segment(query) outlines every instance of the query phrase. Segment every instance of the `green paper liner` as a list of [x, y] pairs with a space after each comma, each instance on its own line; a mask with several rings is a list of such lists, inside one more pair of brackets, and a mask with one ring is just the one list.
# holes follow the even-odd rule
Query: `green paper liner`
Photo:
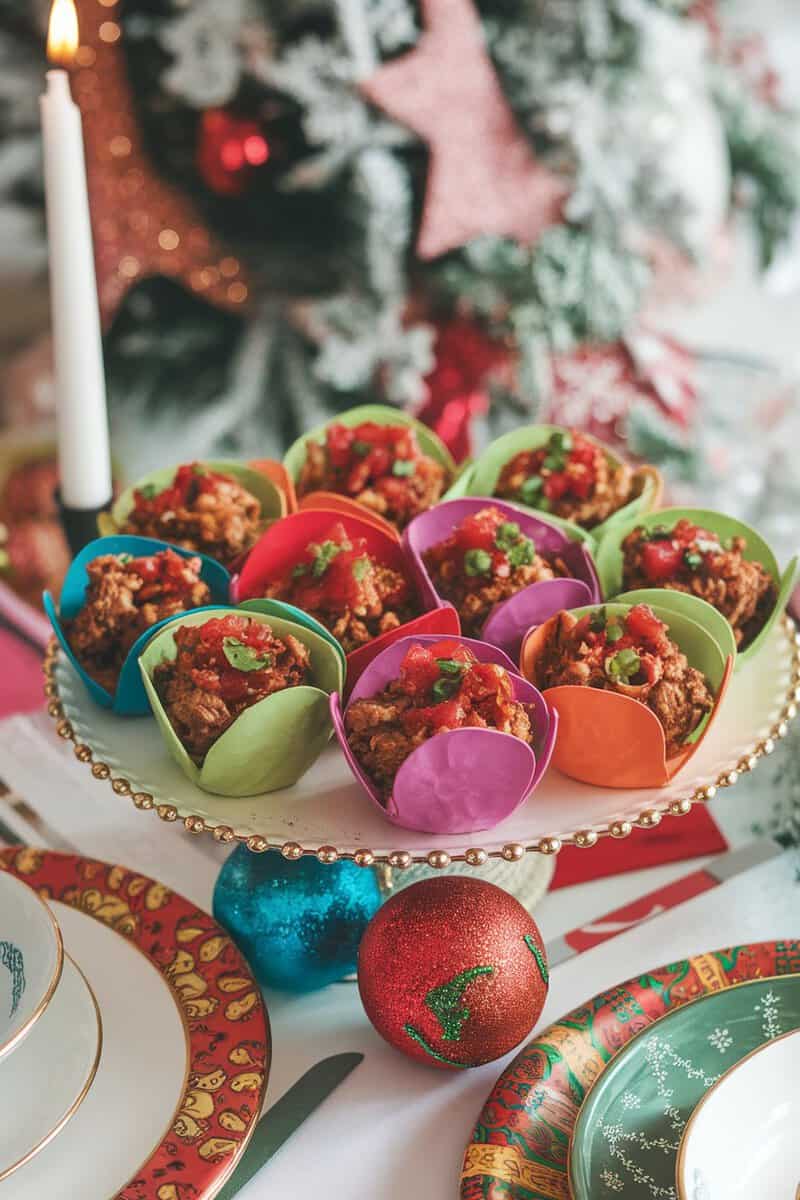
[[[243, 463], [227, 460], [204, 460], [197, 462], [213, 471], [231, 476], [260, 501], [264, 525], [286, 514], [289, 501], [277, 484], [266, 474]], [[110, 513], [101, 513], [98, 518], [98, 528], [101, 535], [107, 536], [119, 533], [133, 506], [135, 490], [152, 483], [159, 489], [170, 486], [180, 463], [151, 472], [142, 477], [124, 491], [115, 502]]]
[[204, 791], [231, 797], [248, 796], [292, 786], [308, 770], [325, 747], [333, 731], [329, 708], [328, 694], [342, 689], [344, 674], [341, 658], [329, 641], [307, 627], [273, 615], [249, 611], [247, 616], [271, 627], [277, 636], [293, 635], [310, 649], [314, 684], [289, 688], [267, 697], [243, 711], [210, 748], [201, 768], [193, 762], [171, 725], [151, 679], [157, 662], [175, 657], [174, 630], [181, 625], [196, 625], [240, 610], [222, 607], [178, 616], [149, 642], [139, 660], [145, 688], [167, 749], [188, 778]]
[[320, 441], [329, 425], [338, 423], [350, 428], [365, 422], [373, 422], [380, 425], [400, 425], [412, 427], [416, 432], [420, 448], [425, 455], [436, 460], [446, 468], [449, 482], [456, 478], [457, 470], [454, 460], [444, 443], [432, 430], [408, 414], [390, 406], [367, 404], [337, 414], [328, 421], [305, 433], [294, 442], [284, 456], [284, 463], [296, 484], [306, 460], [306, 444], [309, 439]]
[[[747, 560], [760, 563], [769, 573], [775, 582], [778, 594], [773, 611], [756, 637], [745, 650], [739, 651], [736, 657], [736, 669], [749, 662], [759, 651], [777, 618], [787, 605], [798, 574], [798, 557], [794, 556], [782, 574], [774, 552], [757, 531], [738, 519], [716, 511], [684, 507], [673, 507], [635, 516], [607, 531], [601, 540], [596, 557], [598, 571], [605, 595], [618, 598], [622, 584], [622, 541], [636, 527], [641, 525], [648, 529], [660, 524], [672, 528], [682, 517], [716, 534], [723, 541], [735, 536], [744, 537], [747, 544], [743, 555]], [[656, 603], [666, 607], [673, 603], [672, 598], [683, 594], [664, 588], [653, 588], [646, 591], [660, 594]]]
[[[523, 427], [510, 432], [495, 440], [459, 478], [444, 498], [449, 499], [458, 496], [493, 496], [502, 470], [508, 461], [521, 451], [542, 447], [554, 432], [568, 432], [567, 427], [544, 424], [537, 424]], [[604, 532], [615, 524], [639, 513], [648, 512], [658, 504], [661, 495], [662, 483], [659, 472], [651, 466], [643, 466], [635, 469], [642, 480], [642, 493], [589, 532], [595, 542]], [[513, 500], [521, 507], [566, 529], [574, 539], [579, 534], [586, 540], [587, 532], [575, 524], [546, 512], [523, 505], [519, 500]], [[582, 436], [600, 446], [614, 465], [620, 465], [624, 460], [598, 439], [582, 432]]]

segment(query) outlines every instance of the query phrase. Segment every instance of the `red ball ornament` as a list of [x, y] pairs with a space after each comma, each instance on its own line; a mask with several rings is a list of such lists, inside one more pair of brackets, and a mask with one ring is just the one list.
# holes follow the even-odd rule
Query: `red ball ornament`
[[437, 326], [434, 367], [425, 380], [427, 397], [417, 416], [440, 436], [458, 463], [472, 454], [472, 426], [475, 418], [485, 414], [489, 407], [489, 387], [492, 382], [511, 381], [511, 355], [507, 346], [491, 339], [477, 324], [467, 318], [455, 317]]
[[240, 118], [222, 109], [209, 109], [204, 112], [201, 119], [197, 155], [198, 169], [207, 186], [219, 196], [238, 196], [246, 190], [253, 169], [263, 166], [268, 161], [270, 154], [269, 146], [259, 125], [254, 121]]
[[471, 1068], [496, 1059], [515, 1047], [530, 1033], [544, 1006], [548, 985], [548, 970], [542, 937], [532, 917], [515, 898], [493, 884], [458, 875], [424, 880], [398, 892], [372, 918], [359, 949], [358, 982], [363, 1005], [376, 1030], [392, 1045], [411, 1057], [443, 1069]]

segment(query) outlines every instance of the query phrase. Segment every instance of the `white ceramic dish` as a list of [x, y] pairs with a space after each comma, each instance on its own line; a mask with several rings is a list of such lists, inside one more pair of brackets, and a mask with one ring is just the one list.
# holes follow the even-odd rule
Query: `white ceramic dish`
[[800, 1190], [800, 1030], [792, 1031], [759, 1047], [728, 1070], [700, 1101], [685, 1127], [677, 1159], [676, 1186], [679, 1200], [750, 1200], [754, 1197], [768, 1197], [772, 1200], [794, 1200]]
[[211, 795], [195, 786], [172, 761], [154, 719], [122, 718], [95, 705], [63, 654], [47, 657], [46, 668], [59, 697], [50, 707], [59, 720], [58, 733], [75, 741], [78, 758], [100, 779], [107, 779], [118, 796], [130, 796], [140, 810], [154, 809], [164, 821], [183, 820], [193, 833], [212, 833], [219, 841], [251, 840], [252, 849], [283, 848], [287, 858], [317, 852], [324, 863], [356, 854], [361, 862], [384, 861], [398, 867], [428, 860], [430, 866], [444, 867], [457, 858], [478, 866], [489, 855], [517, 862], [528, 851], [556, 852], [564, 842], [592, 847], [603, 832], [626, 837], [635, 824], [652, 829], [666, 813], [682, 814], [723, 786], [735, 784], [740, 770], [750, 770], [787, 730], [789, 720], [795, 715], [800, 649], [791, 623], [776, 622], [758, 655], [735, 674], [713, 728], [690, 762], [665, 788], [609, 790], [578, 783], [550, 768], [533, 795], [506, 820], [489, 832], [439, 836], [401, 829], [389, 823], [357, 784], [338, 746], [332, 743], [295, 787], [239, 799]]
[[[212, 918], [156, 881], [120, 867], [48, 851], [23, 848], [0, 852], [0, 860], [49, 891], [67, 951], [82, 967], [102, 1014], [102, 1053], [94, 1080], [83, 1101], [60, 1132], [0, 1184], [0, 1200], [189, 1200], [211, 1200], [219, 1191], [248, 1143], [263, 1102], [269, 1058], [268, 1018], [247, 965]], [[53, 1084], [59, 1060], [47, 1050], [31, 1068], [31, 1082], [41, 1095]], [[8, 1105], [4, 1094], [0, 1099], [0, 1123], [5, 1119]]]
[[96, 1074], [102, 1049], [102, 1025], [98, 1006], [87, 979], [67, 954], [56, 994], [28, 1038], [0, 1069], [0, 1155], [0, 1181], [7, 1178], [29, 1161], [58, 1135], [86, 1098]]
[[30, 887], [0, 869], [0, 1062], [18, 1047], [45, 1011], [57, 988], [62, 973], [63, 951], [60, 931], [50, 908]]

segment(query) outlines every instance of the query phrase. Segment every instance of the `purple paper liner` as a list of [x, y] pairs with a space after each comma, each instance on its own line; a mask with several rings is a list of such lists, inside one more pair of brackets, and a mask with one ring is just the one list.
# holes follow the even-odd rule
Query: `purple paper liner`
[[497, 648], [470, 638], [429, 635], [403, 639], [388, 648], [371, 663], [359, 680], [348, 703], [377, 694], [398, 675], [400, 664], [410, 646], [447, 641], [467, 645], [480, 662], [493, 662], [506, 668], [512, 678], [515, 699], [528, 706], [535, 732], [534, 749], [511, 735], [490, 729], [460, 729], [434, 735], [414, 751], [398, 770], [391, 798], [384, 804], [376, 787], [353, 754], [347, 740], [340, 698], [335, 693], [331, 698], [331, 713], [337, 738], [350, 767], [371, 800], [392, 823], [410, 829], [435, 834], [476, 832], [490, 829], [508, 817], [536, 787], [549, 765], [556, 739], [557, 715], [533, 685], [517, 674], [507, 656]]
[[530, 585], [494, 607], [484, 623], [481, 638], [503, 650], [516, 662], [525, 634], [562, 609], [598, 603], [602, 600], [602, 591], [594, 562], [585, 544], [571, 540], [562, 529], [509, 503], [492, 498], [469, 497], [444, 502], [415, 518], [404, 532], [403, 541], [421, 594], [429, 605], [440, 604], [445, 600], [437, 591], [424, 563], [423, 556], [429, 549], [445, 541], [465, 518], [488, 506], [497, 508], [519, 525], [522, 532], [533, 540], [537, 550], [547, 556], [559, 555], [564, 561], [573, 578], [541, 581]]

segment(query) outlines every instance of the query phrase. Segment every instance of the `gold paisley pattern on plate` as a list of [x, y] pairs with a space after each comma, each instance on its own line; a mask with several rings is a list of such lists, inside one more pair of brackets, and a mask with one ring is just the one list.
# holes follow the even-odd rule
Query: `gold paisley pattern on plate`
[[544, 1191], [547, 1196], [569, 1200], [570, 1195], [565, 1176], [549, 1167], [527, 1160], [514, 1146], [488, 1145], [472, 1144], [467, 1148], [462, 1171], [462, 1180], [475, 1176], [485, 1176], [526, 1189], [537, 1195]]

